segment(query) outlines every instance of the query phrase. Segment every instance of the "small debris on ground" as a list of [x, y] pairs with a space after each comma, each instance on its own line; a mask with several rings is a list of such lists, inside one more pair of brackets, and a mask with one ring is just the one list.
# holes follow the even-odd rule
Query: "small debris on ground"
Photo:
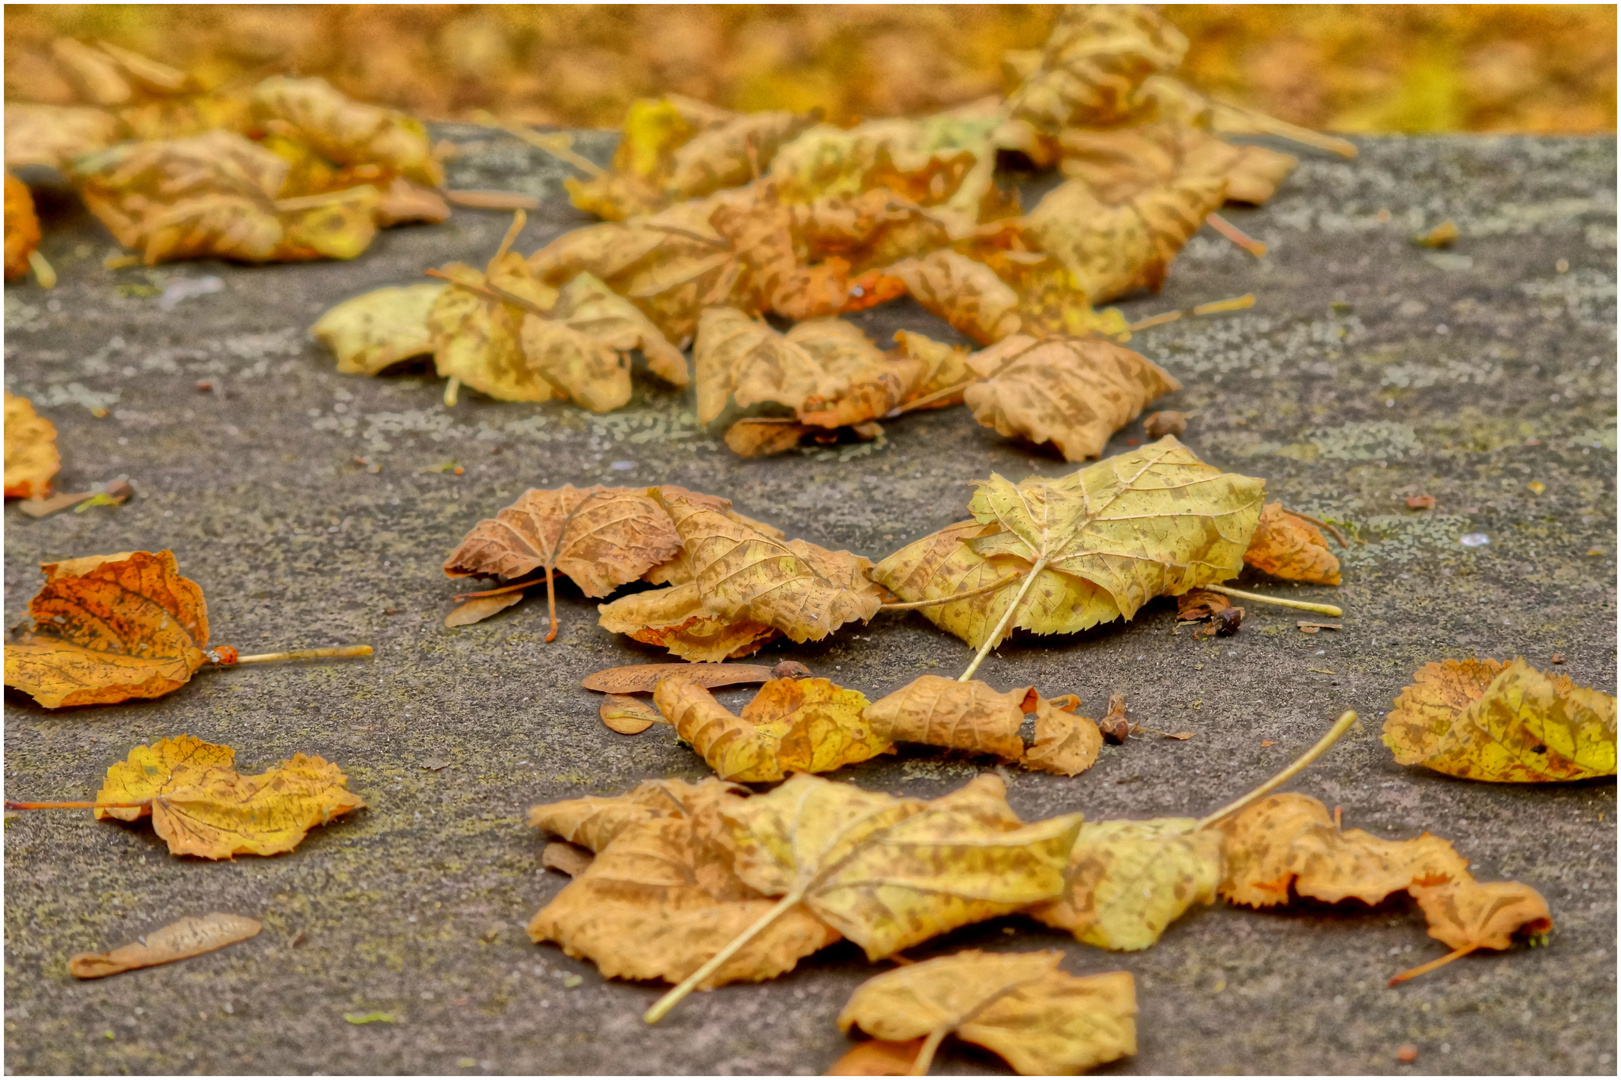
[[1342, 628], [1337, 624], [1322, 623], [1303, 621], [1298, 621], [1297, 626], [1303, 633], [1310, 634], [1315, 634], [1323, 630], [1332, 630], [1337, 631]]
[[1417, 1060], [1418, 1056], [1418, 1051], [1416, 1047], [1411, 1044], [1403, 1044], [1396, 1052], [1397, 1060], [1403, 1063], [1411, 1063]]
[[418, 763], [420, 768], [424, 770], [437, 772], [449, 767], [453, 763], [447, 759], [428, 759]]
[[1415, 234], [1412, 238], [1412, 242], [1418, 246], [1437, 249], [1449, 247], [1459, 238], [1459, 229], [1452, 220], [1448, 219], [1425, 233]]
[[1108, 742], [1115, 744], [1122, 744], [1130, 733], [1132, 726], [1126, 717], [1126, 699], [1124, 694], [1112, 694], [1109, 699], [1107, 713], [1098, 723], [1098, 727]]
[[1168, 435], [1182, 436], [1186, 429], [1190, 414], [1174, 411], [1156, 411], [1148, 416], [1144, 421], [1145, 434], [1152, 440], [1157, 440]]
[[1418, 510], [1426, 510], [1435, 508], [1437, 501], [1434, 496], [1422, 494], [1407, 496], [1405, 502], [1409, 509]]
[[1550, 662], [1557, 665], [1565, 664], [1566, 660], [1562, 653], [1555, 652], [1550, 658]]
[[1276, 745], [1275, 740], [1266, 739], [1261, 741], [1260, 745], [1262, 748], [1266, 748]]
[[1490, 541], [1488, 534], [1478, 533], [1470, 533], [1460, 537], [1460, 544], [1466, 547], [1474, 548], [1488, 545]]
[[353, 1025], [359, 1025], [382, 1022], [392, 1024], [398, 1022], [393, 1014], [380, 1011], [374, 1011], [366, 1013], [344, 1013], [344, 1020]]
[[1546, 491], [1546, 485], [1539, 481], [1532, 481], [1527, 484], [1527, 488], [1534, 494], [1540, 495]]

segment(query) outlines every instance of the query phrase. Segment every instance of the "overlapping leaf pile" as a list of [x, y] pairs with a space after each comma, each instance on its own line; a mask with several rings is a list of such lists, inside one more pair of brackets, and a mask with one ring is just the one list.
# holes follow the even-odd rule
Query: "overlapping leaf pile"
[[[5, 166], [48, 166], [61, 170], [120, 243], [139, 252], [147, 264], [197, 257], [217, 257], [249, 262], [352, 258], [367, 248], [379, 227], [410, 221], [443, 221], [450, 209], [438, 191], [444, 172], [432, 153], [424, 125], [404, 113], [351, 100], [319, 78], [268, 77], [248, 90], [205, 91], [186, 73], [103, 42], [92, 46], [64, 37], [51, 47], [56, 74], [78, 94], [76, 104], [6, 104]], [[27, 232], [19, 210], [14, 241], [12, 180], [7, 179], [7, 278], [16, 276], [11, 255]]]

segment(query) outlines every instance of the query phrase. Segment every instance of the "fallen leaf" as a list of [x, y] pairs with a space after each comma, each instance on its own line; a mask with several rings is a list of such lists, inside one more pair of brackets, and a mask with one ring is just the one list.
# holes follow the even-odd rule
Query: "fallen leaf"
[[840, 688], [825, 679], [778, 679], [765, 683], [739, 716], [731, 714], [704, 688], [675, 675], [660, 682], [654, 692], [654, 703], [679, 736], [689, 742], [723, 780], [750, 783], [778, 781], [790, 773], [826, 772], [894, 750], [889, 740], [862, 716], [868, 700], [857, 691]]
[[535, 806], [530, 811], [529, 824], [599, 854], [622, 831], [632, 825], [671, 816], [689, 816], [699, 808], [711, 805], [724, 794], [742, 789], [713, 778], [707, 778], [695, 785], [676, 779], [646, 781], [625, 795], [610, 798], [591, 796]]
[[1137, 951], [1155, 944], [1168, 926], [1196, 903], [1212, 904], [1223, 875], [1222, 838], [1211, 830], [1198, 828], [1195, 819], [1162, 818], [1144, 821], [1112, 821], [1083, 824], [1071, 854], [1064, 890], [1058, 900], [1033, 908], [1029, 914], [1048, 925], [1072, 931], [1078, 941], [1110, 950]]
[[629, 736], [639, 734], [655, 724], [665, 722], [662, 715], [643, 701], [629, 695], [609, 694], [599, 707], [599, 715], [606, 727], [620, 734]]
[[1456, 224], [1449, 219], [1445, 221], [1424, 233], [1415, 234], [1412, 238], [1412, 242], [1417, 246], [1436, 249], [1450, 247], [1459, 238], [1459, 230]]
[[343, 302], [327, 310], [311, 329], [312, 334], [334, 353], [340, 373], [375, 375], [394, 364], [419, 356], [430, 355], [434, 350], [433, 337], [428, 324], [429, 314], [447, 286], [439, 282], [377, 289]]
[[207, 659], [208, 620], [201, 587], [179, 574], [173, 553], [166, 550], [89, 557], [42, 565], [47, 583], [29, 604], [36, 624], [16, 642], [5, 645], [5, 684], [25, 691], [46, 708], [113, 703], [132, 698], [159, 697], [185, 684]]
[[1245, 563], [1263, 572], [1282, 579], [1329, 585], [1340, 585], [1340, 566], [1322, 534], [1314, 525], [1284, 510], [1280, 502], [1265, 504], [1244, 559]]
[[949, 1034], [987, 1048], [1005, 1059], [1020, 1075], [1070, 1075], [1136, 1053], [1136, 1000], [1132, 974], [1123, 971], [1076, 977], [1061, 970], [1062, 952], [991, 953], [968, 950], [880, 974], [859, 986], [838, 1017], [842, 1032], [857, 1026], [878, 1038], [893, 1041], [926, 1036], [912, 1074], [925, 1074], [941, 1041]]
[[1266, 202], [1299, 163], [1293, 156], [1259, 145], [1232, 145], [1198, 127], [1183, 123], [1161, 122], [1104, 130], [1067, 129], [1059, 134], [1058, 143], [1062, 169], [1066, 177], [1084, 182], [1104, 203], [1118, 206], [1157, 188], [1164, 189], [1182, 180], [1193, 179], [1224, 182], [1226, 200], [1258, 205]]
[[7, 281], [25, 277], [30, 267], [30, 256], [37, 249], [41, 235], [39, 222], [35, 213], [33, 199], [28, 187], [8, 171], [5, 175], [4, 202], [4, 276]]
[[1120, 334], [1128, 329], [1124, 317], [1117, 309], [1093, 310], [1088, 296], [1078, 288], [1070, 271], [1054, 256], [1029, 249], [1000, 251], [982, 244], [969, 246], [968, 252], [943, 249], [901, 260], [883, 272], [899, 281], [920, 305], [980, 345], [990, 345], [1018, 332], [1036, 337], [1051, 334]]
[[494, 596], [473, 598], [459, 605], [444, 618], [444, 625], [449, 628], [475, 624], [519, 603], [524, 595], [521, 589]]
[[727, 618], [712, 614], [703, 603], [696, 583], [688, 581], [668, 588], [638, 593], [599, 606], [599, 625], [611, 632], [625, 634], [638, 641], [666, 648], [674, 654], [694, 663], [717, 662], [751, 655], [780, 634], [770, 625], [744, 617]]
[[1174, 411], [1157, 411], [1146, 417], [1143, 422], [1145, 435], [1153, 441], [1169, 435], [1181, 437], [1186, 429], [1190, 414]]
[[1088, 769], [1096, 762], [1103, 740], [1098, 724], [1087, 717], [1073, 715], [1038, 699], [1037, 704], [1034, 742], [1021, 760], [1025, 768], [1071, 777]]
[[810, 670], [795, 661], [784, 661], [774, 666], [737, 664], [708, 664], [672, 663], [629, 665], [602, 670], [586, 677], [580, 684], [586, 689], [617, 694], [651, 693], [662, 678], [678, 673], [697, 685], [711, 688], [746, 683], [762, 683], [775, 678], [810, 678]]
[[912, 1076], [913, 1066], [925, 1041], [921, 1037], [899, 1042], [877, 1039], [868, 1039], [861, 1041], [843, 1055], [822, 1075], [837, 1076]]
[[98, 978], [130, 970], [169, 963], [208, 953], [256, 936], [263, 927], [257, 920], [241, 916], [214, 912], [204, 916], [183, 918], [149, 933], [134, 943], [103, 953], [79, 953], [68, 959], [69, 972], [78, 979]]
[[1186, 38], [1155, 11], [1140, 5], [1091, 5], [1066, 8], [1046, 42], [1037, 65], [1007, 99], [1008, 114], [1051, 136], [1070, 128], [1108, 128], [1138, 120], [1145, 104], [1137, 91], [1150, 76], [1171, 72], [1179, 65], [1188, 45]]
[[580, 877], [595, 859], [594, 854], [573, 844], [559, 841], [548, 843], [542, 852], [541, 863], [544, 868], [556, 870], [571, 877]]
[[1434, 496], [1426, 495], [1412, 495], [1405, 498], [1406, 505], [1411, 509], [1418, 510], [1434, 509], [1437, 501]]
[[698, 420], [707, 425], [725, 413], [729, 403], [739, 411], [770, 402], [795, 411], [809, 397], [832, 397], [837, 391], [837, 384], [807, 352], [763, 322], [732, 308], [709, 308], [700, 319], [693, 351], [698, 395]]
[[1176, 380], [1136, 352], [1103, 339], [1056, 336], [1039, 340], [1021, 334], [1010, 336], [966, 359], [969, 368], [983, 380], [967, 388], [963, 397], [978, 421], [1005, 437], [1019, 436], [1038, 444], [1053, 443], [1068, 462], [1098, 456], [1113, 433], [1134, 419], [1152, 399], [1181, 388]]
[[1287, 902], [1293, 895], [1334, 903], [1353, 897], [1371, 905], [1413, 885], [1432, 885], [1447, 881], [1470, 880], [1466, 862], [1448, 842], [1427, 833], [1407, 841], [1386, 841], [1359, 829], [1341, 831], [1322, 803], [1306, 795], [1291, 793], [1270, 796], [1213, 825], [1222, 833], [1226, 873], [1218, 891], [1226, 901], [1265, 908]]
[[1016, 761], [1026, 753], [1019, 733], [1026, 711], [1034, 711], [1038, 700], [1032, 688], [1027, 687], [998, 692], [980, 680], [960, 681], [926, 674], [868, 706], [865, 715], [881, 738], [903, 742], [912, 742], [997, 756], [1006, 761]]
[[1074, 632], [1117, 618], [1129, 618], [1153, 596], [1177, 594], [1236, 575], [1261, 508], [1263, 482], [1207, 466], [1171, 436], [1152, 444], [1102, 461], [1056, 480], [1033, 477], [1016, 485], [997, 475], [979, 485], [968, 507], [978, 524], [956, 524], [911, 544], [881, 561], [872, 576], [907, 602], [944, 600], [956, 594], [984, 590], [971, 598], [921, 608], [923, 615], [976, 647], [1001, 641], [1014, 626], [1045, 634]]
[[1550, 911], [1541, 895], [1529, 887], [1516, 882], [1479, 883], [1472, 881], [1453, 881], [1438, 885], [1409, 889], [1427, 918], [1430, 935], [1453, 949], [1448, 955], [1397, 975], [1390, 980], [1391, 985], [1431, 971], [1480, 948], [1508, 949], [1516, 935], [1538, 937], [1547, 934], [1553, 927]]
[[75, 159], [118, 142], [121, 137], [121, 125], [118, 118], [100, 108], [83, 106], [6, 102], [4, 108], [5, 151], [4, 160], [7, 169], [41, 166], [64, 169]]
[[[306, 144], [341, 173], [325, 185], [301, 184], [301, 193], [313, 193], [336, 186], [346, 187], [358, 180], [383, 186], [395, 176], [430, 188], [444, 185], [444, 170], [435, 157], [423, 122], [402, 112], [350, 99], [319, 77], [295, 78], [272, 76], [255, 85], [251, 96], [255, 119], [272, 135]], [[433, 220], [448, 216], [448, 210]]]
[[299, 754], [260, 775], [242, 775], [231, 768], [236, 753], [228, 747], [208, 744], [187, 735], [135, 748], [126, 761], [111, 766], [95, 800], [97, 804], [122, 803], [141, 805], [94, 809], [95, 817], [132, 821], [151, 815], [155, 833], [168, 843], [171, 854], [228, 860], [238, 854], [272, 855], [294, 850], [312, 828], [367, 804], [345, 788], [346, 777], [337, 766], [319, 757]]
[[1400, 765], [1420, 764], [1448, 775], [1493, 782], [1536, 782], [1565, 781], [1616, 774], [1616, 698], [1575, 684], [1562, 675], [1541, 673], [1518, 658], [1507, 664], [1493, 660], [1450, 660], [1424, 665], [1400, 694], [1385, 721], [1382, 737]]
[[1231, 607], [1231, 601], [1224, 595], [1207, 589], [1193, 589], [1177, 597], [1178, 612], [1177, 617], [1178, 621], [1195, 621], [1209, 618]]
[[5, 463], [4, 498], [40, 499], [50, 495], [52, 479], [60, 469], [60, 457], [56, 445], [56, 429], [50, 421], [38, 415], [29, 399], [4, 392]]

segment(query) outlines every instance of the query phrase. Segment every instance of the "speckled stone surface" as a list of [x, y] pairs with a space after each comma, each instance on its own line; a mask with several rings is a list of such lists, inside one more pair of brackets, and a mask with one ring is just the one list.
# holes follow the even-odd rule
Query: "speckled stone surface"
[[[805, 539], [875, 557], [959, 517], [976, 477], [1067, 472], [1064, 463], [996, 436], [960, 408], [896, 420], [882, 441], [744, 462], [696, 427], [688, 402], [651, 384], [615, 415], [464, 399], [448, 411], [432, 376], [340, 376], [306, 329], [330, 303], [454, 259], [482, 262], [508, 223], [503, 215], [460, 210], [446, 226], [391, 230], [354, 263], [247, 268], [204, 263], [107, 271], [111, 239], [65, 196], [44, 198], [58, 288], [6, 287], [5, 388], [30, 396], [60, 431], [62, 491], [126, 476], [139, 494], [129, 505], [33, 521], [5, 510], [6, 622], [22, 621], [40, 560], [166, 546], [207, 593], [215, 640], [250, 650], [369, 641], [374, 660], [208, 671], [160, 702], [49, 713], [7, 692], [4, 787], [10, 798], [87, 798], [131, 746], [181, 732], [232, 745], [251, 769], [303, 751], [337, 760], [372, 808], [314, 833], [293, 855], [215, 863], [172, 859], [147, 827], [92, 822], [89, 812], [32, 812], [5, 823], [5, 1061], [7, 1073], [431, 1072], [822, 1073], [849, 1045], [833, 1018], [871, 968], [849, 944], [832, 947], [777, 981], [694, 996], [656, 1029], [638, 1019], [659, 988], [601, 980], [591, 965], [529, 942], [522, 926], [565, 882], [538, 864], [543, 840], [523, 823], [528, 805], [706, 771], [664, 728], [630, 739], [606, 731], [579, 679], [600, 667], [661, 657], [598, 629], [592, 604], [564, 586], [559, 640], [544, 645], [544, 604], [531, 600], [470, 629], [441, 626], [454, 586], [438, 567], [464, 531], [530, 486], [672, 482], [715, 493]], [[1141, 1051], [1112, 1072], [1613, 1073], [1616, 1067], [1616, 816], [1614, 780], [1532, 788], [1467, 783], [1396, 765], [1377, 737], [1381, 715], [1418, 665], [1447, 656], [1524, 657], [1606, 691], [1615, 690], [1615, 141], [1462, 138], [1366, 141], [1357, 161], [1309, 157], [1270, 206], [1229, 216], [1272, 248], [1260, 262], [1205, 231], [1174, 264], [1165, 293], [1125, 303], [1132, 318], [1253, 291], [1252, 311], [1161, 326], [1133, 341], [1186, 385], [1157, 406], [1195, 413], [1184, 441], [1211, 462], [1259, 477], [1289, 506], [1356, 525], [1340, 590], [1238, 584], [1343, 604], [1343, 629], [1306, 636], [1289, 613], [1254, 607], [1237, 637], [1196, 641], [1161, 600], [1127, 623], [1055, 640], [1017, 638], [985, 663], [990, 682], [1080, 693], [1093, 715], [1122, 690], [1139, 724], [1197, 733], [1187, 742], [1135, 737], [1076, 779], [1010, 772], [1010, 801], [1026, 818], [1079, 809], [1095, 819], [1205, 814], [1270, 776], [1351, 707], [1366, 721], [1292, 787], [1342, 808], [1346, 822], [1394, 838], [1430, 830], [1453, 841], [1483, 879], [1517, 878], [1543, 892], [1558, 924], [1548, 947], [1474, 956], [1395, 989], [1387, 976], [1444, 952], [1407, 902], [1255, 913], [1219, 904], [1190, 913], [1146, 953], [1107, 955], [1016, 917], [968, 928], [912, 952], [1058, 947], [1075, 973], [1127, 968], [1138, 980]], [[924, 672], [957, 673], [970, 651], [915, 615], [884, 615], [823, 645], [767, 648], [874, 697]], [[253, 915], [266, 925], [257, 939], [186, 963], [79, 984], [65, 961], [210, 909]], [[500, 133], [454, 127], [454, 185], [528, 190], [546, 199], [518, 244], [525, 251], [583, 220], [559, 197], [557, 165]], [[917, 751], [840, 773], [867, 788], [934, 796], [962, 784], [983, 765]], [[877, 338], [904, 327], [949, 333], [913, 306], [896, 303], [860, 318]], [[995, 1058], [956, 1043], [938, 1061], [943, 1072], [999, 1070]], [[1407, 237], [1450, 217], [1462, 238], [1445, 253], [1413, 247]], [[223, 288], [162, 307], [175, 281], [209, 276]], [[343, 1015], [376, 1010], [396, 1021], [352, 1026]], [[1434, 495], [1435, 510], [1409, 511], [1408, 494]]]

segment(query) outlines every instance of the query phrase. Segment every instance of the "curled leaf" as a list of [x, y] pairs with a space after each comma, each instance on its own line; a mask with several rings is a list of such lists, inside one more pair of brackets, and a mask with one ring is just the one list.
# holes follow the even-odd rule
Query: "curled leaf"
[[1035, 741], [1023, 755], [1022, 764], [1027, 768], [1065, 776], [1075, 776], [1089, 768], [1096, 762], [1103, 740], [1098, 724], [1087, 717], [1077, 716], [1056, 707], [1050, 702], [1038, 699], [1036, 703]]
[[1018, 760], [1026, 751], [1019, 734], [1028, 703], [1032, 709], [1036, 696], [1032, 688], [1027, 687], [998, 692], [980, 680], [960, 681], [926, 674], [868, 706], [865, 716], [885, 739], [926, 744], [997, 756], [1006, 761]]
[[433, 338], [428, 323], [430, 313], [447, 286], [436, 282], [378, 289], [343, 302], [326, 311], [311, 329], [312, 334], [329, 348], [337, 359], [337, 371], [344, 373], [374, 375], [399, 362], [434, 352]]
[[529, 825], [557, 835], [566, 841], [599, 853], [622, 831], [632, 825], [671, 816], [689, 816], [703, 807], [710, 806], [723, 795], [740, 789], [713, 778], [707, 778], [696, 785], [676, 779], [645, 781], [627, 794], [610, 798], [591, 796], [535, 806], [530, 810]]
[[633, 594], [599, 606], [599, 625], [611, 632], [625, 634], [638, 641], [666, 648], [673, 654], [695, 663], [721, 661], [751, 655], [780, 634], [774, 627], [747, 617], [725, 617], [712, 614], [703, 603], [696, 583], [688, 581], [668, 588]]
[[1550, 911], [1541, 895], [1529, 887], [1516, 882], [1479, 883], [1469, 880], [1409, 889], [1427, 918], [1430, 935], [1453, 949], [1448, 955], [1393, 977], [1390, 982], [1394, 984], [1435, 969], [1479, 948], [1508, 949], [1517, 935], [1534, 937], [1547, 934], [1553, 927]]
[[623, 735], [638, 735], [655, 724], [664, 722], [663, 716], [642, 700], [628, 695], [609, 694], [599, 707], [599, 716], [610, 730]]
[[104, 953], [79, 953], [70, 958], [68, 964], [69, 972], [78, 979], [98, 978], [130, 970], [169, 963], [208, 953], [256, 936], [262, 930], [262, 923], [243, 916], [214, 912], [201, 917], [187, 917], [150, 932], [136, 942]]
[[1244, 558], [1245, 563], [1265, 573], [1283, 579], [1330, 585], [1340, 585], [1340, 565], [1322, 534], [1314, 525], [1283, 510], [1282, 504], [1277, 502], [1264, 505], [1256, 529]]
[[1157, 12], [1142, 5], [1078, 5], [1065, 10], [1046, 43], [1037, 65], [1008, 98], [1008, 113], [1041, 132], [1054, 135], [1067, 128], [1108, 128], [1137, 119], [1147, 103], [1137, 93], [1149, 77], [1176, 69], [1187, 48], [1187, 39]]
[[60, 457], [56, 445], [56, 429], [50, 421], [38, 415], [29, 399], [4, 392], [5, 473], [4, 478], [4, 497], [9, 498], [38, 499], [50, 496], [52, 479], [60, 469]]

